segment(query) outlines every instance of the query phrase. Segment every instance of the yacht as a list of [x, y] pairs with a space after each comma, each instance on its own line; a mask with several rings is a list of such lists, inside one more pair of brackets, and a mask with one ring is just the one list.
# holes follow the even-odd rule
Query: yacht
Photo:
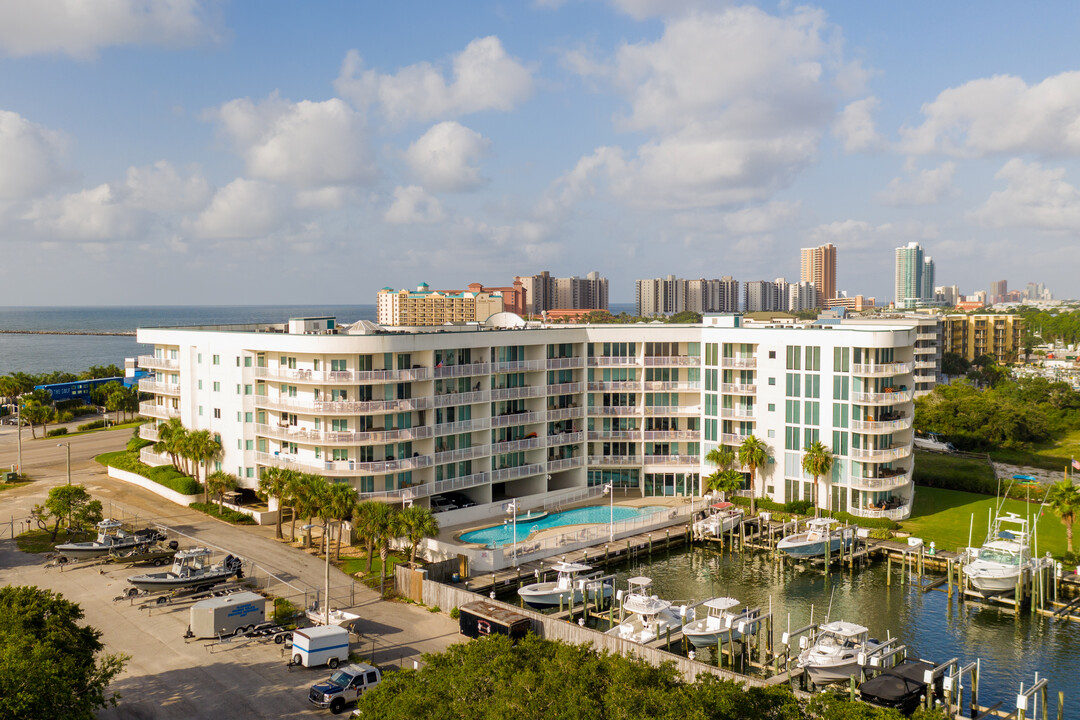
[[740, 525], [744, 516], [744, 511], [730, 502], [718, 502], [710, 506], [710, 514], [694, 523], [695, 534], [700, 537], [705, 536], [717, 537], [732, 530]]
[[613, 593], [612, 584], [601, 584], [598, 580], [599, 572], [591, 573], [592, 567], [581, 563], [557, 562], [552, 566], [557, 573], [557, 579], [552, 582], [538, 582], [523, 586], [517, 592], [526, 604], [537, 608], [567, 606], [582, 602], [583, 598], [581, 583], [587, 583], [590, 598], [595, 597], [599, 591], [605, 599], [610, 598]]
[[1017, 580], [1024, 569], [1033, 563], [1030, 551], [1030, 539], [1027, 520], [1013, 513], [1008, 513], [1003, 516], [999, 515], [991, 525], [985, 543], [979, 548], [968, 548], [966, 554], [968, 559], [962, 571], [975, 589], [984, 594], [993, 594], [1007, 592], [1015, 589]]
[[801, 647], [806, 644], [798, 658], [798, 665], [806, 671], [812, 683], [821, 685], [848, 680], [852, 676], [858, 675], [864, 665], [859, 663], [860, 653], [867, 659], [869, 653], [882, 645], [878, 640], [869, 638], [868, 628], [856, 624], [838, 621], [821, 625], [813, 636], [800, 643]]
[[175, 590], [193, 587], [200, 588], [207, 588], [224, 581], [235, 575], [238, 579], [243, 577], [242, 566], [243, 562], [241, 558], [228, 554], [220, 564], [211, 565], [209, 559], [212, 553], [209, 548], [194, 548], [178, 552], [174, 556], [172, 568], [168, 572], [152, 573], [130, 577], [126, 580], [139, 590]]
[[97, 523], [96, 527], [98, 532], [96, 540], [92, 541], [61, 544], [55, 548], [60, 557], [72, 559], [82, 559], [107, 555], [112, 551], [124, 550], [165, 539], [165, 535], [158, 530], [149, 528], [130, 533], [123, 530], [121, 521], [110, 519], [106, 519]]
[[605, 634], [640, 644], [646, 644], [665, 637], [669, 629], [673, 632], [682, 630], [683, 617], [688, 621], [694, 620], [694, 609], [686, 606], [673, 606], [671, 602], [648, 594], [652, 580], [646, 577], [636, 577], [628, 579], [628, 590], [622, 599], [622, 609], [631, 614], [629, 618], [608, 630]]
[[760, 624], [756, 619], [759, 614], [757, 610], [750, 610], [740, 613], [733, 610], [740, 605], [739, 601], [730, 597], [718, 597], [706, 601], [702, 606], [707, 609], [707, 615], [688, 623], [683, 629], [683, 633], [694, 646], [700, 648], [716, 648], [718, 644], [736, 641], [744, 636], [756, 633]]
[[818, 518], [807, 521], [807, 531], [783, 537], [777, 544], [777, 549], [790, 556], [797, 557], [819, 557], [825, 555], [827, 546], [829, 553], [837, 553], [843, 548], [849, 548], [854, 538], [854, 528], [831, 529], [831, 525], [838, 521], [827, 518]]

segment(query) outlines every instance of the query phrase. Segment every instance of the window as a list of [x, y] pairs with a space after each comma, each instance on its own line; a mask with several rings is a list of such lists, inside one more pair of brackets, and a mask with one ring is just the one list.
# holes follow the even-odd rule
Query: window
[[769, 377], [768, 380], [768, 385], [771, 386], [775, 386], [776, 382], [776, 381], [775, 377]]
[[244, 359], [244, 367], [252, 367], [252, 357], [250, 356], [245, 356]]
[[807, 375], [805, 378], [805, 397], [810, 398], [820, 398], [820, 375]]
[[198, 406], [198, 414], [199, 416], [203, 416], [204, 412], [204, 409], [202, 405]]
[[848, 428], [848, 406], [844, 404], [833, 404], [833, 426], [839, 428]]
[[199, 353], [197, 355], [197, 363], [201, 364], [202, 362], [202, 355], [203, 354]]
[[244, 421], [245, 423], [249, 423], [253, 422], [253, 412], [245, 412], [244, 415]]
[[770, 438], [775, 438], [775, 430], [771, 429], [770, 428], [767, 432], [767, 436]]
[[797, 370], [801, 369], [800, 365], [801, 357], [801, 348], [798, 346], [787, 346], [786, 351], [786, 368], [790, 370]]
[[820, 371], [820, 347], [808, 346], [805, 349], [805, 369], [809, 371]]
[[804, 428], [804, 443], [803, 447], [808, 447], [819, 440], [819, 430], [816, 428]]
[[834, 391], [833, 398], [836, 400], [849, 400], [849, 377], [845, 376], [834, 376]]
[[816, 426], [820, 424], [820, 403], [815, 401], [806, 401], [804, 407], [804, 424], [809, 425]]
[[249, 451], [254, 450], [254, 440], [250, 439], [246, 440], [245, 441], [245, 450]]
[[253, 478], [254, 476], [254, 468], [246, 468], [246, 473], [245, 473], [247, 478]]
[[216, 420], [221, 418], [221, 412], [220, 408], [214, 408], [213, 412], [213, 416]]
[[237, 384], [236, 387], [236, 391], [237, 395], [240, 395], [241, 393], [241, 384]]
[[244, 395], [252, 395], [253, 393], [253, 387], [251, 384], [247, 384], [245, 385], [244, 386]]
[[843, 456], [848, 455], [848, 436], [847, 432], [835, 431], [833, 433], [833, 440], [832, 451], [834, 455]]
[[775, 404], [773, 403], [769, 403], [768, 406], [768, 411], [771, 412], [775, 412]]
[[799, 428], [795, 427], [785, 427], [785, 449], [790, 450], [799, 450]]
[[798, 424], [800, 421], [800, 400], [786, 400], [785, 421], [792, 424]]
[[212, 384], [212, 389], [215, 393], [220, 391], [220, 382], [215, 380]]
[[199, 379], [197, 384], [198, 390], [202, 390], [203, 388], [203, 381], [200, 379]]
[[850, 372], [850, 348], [842, 348], [838, 347], [834, 349], [834, 372]]
[[215, 354], [213, 355], [212, 356], [212, 364], [215, 365], [219, 365], [220, 363], [220, 355]]
[[768, 350], [768, 355], [769, 359], [775, 359], [776, 357], [776, 351], [774, 350], [770, 350], [769, 352]]
[[786, 397], [799, 397], [801, 394], [801, 376], [796, 373], [788, 373], [786, 376]]
[[236, 356], [236, 367], [240, 367], [241, 365], [241, 360], [240, 356]]

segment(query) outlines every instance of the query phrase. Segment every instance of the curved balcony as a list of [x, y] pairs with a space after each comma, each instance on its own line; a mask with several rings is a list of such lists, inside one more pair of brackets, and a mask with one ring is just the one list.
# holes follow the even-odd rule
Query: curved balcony
[[573, 394], [580, 393], [585, 391], [585, 383], [581, 382], [570, 382], [566, 383], [552, 384], [547, 386], [546, 391], [546, 395], [552, 395]]
[[567, 358], [549, 358], [545, 366], [550, 370], [564, 369], [585, 368], [585, 357], [569, 357]]
[[151, 417], [160, 419], [179, 418], [181, 414], [179, 409], [174, 408], [164, 405], [160, 405], [153, 403], [148, 402], [139, 404], [139, 414], [147, 417]]
[[180, 395], [181, 391], [179, 383], [162, 382], [143, 378], [139, 380], [138, 387], [139, 391], [148, 393], [172, 395]]
[[157, 443], [159, 440], [158, 430], [156, 425], [152, 423], [147, 423], [139, 426], [139, 437], [145, 440]]
[[491, 426], [491, 418], [479, 418], [477, 419], [460, 421], [435, 425], [433, 429], [434, 436], [438, 437], [469, 432], [488, 430]]
[[549, 460], [547, 463], [547, 472], [552, 472], [564, 470], [572, 468], [585, 466], [585, 459], [582, 455], [577, 457], [565, 458], [557, 460]]
[[169, 359], [156, 357], [152, 355], [142, 355], [138, 357], [138, 366], [142, 369], [165, 369], [172, 370], [179, 369], [180, 363], [178, 359]]
[[645, 391], [664, 391], [687, 392], [697, 392], [701, 390], [701, 381], [646, 381], [644, 384]]
[[492, 446], [486, 445], [480, 445], [466, 448], [436, 452], [433, 457], [435, 465], [456, 462], [461, 462], [488, 456], [492, 453]]
[[697, 367], [701, 365], [701, 358], [698, 356], [646, 356], [644, 359], [644, 366], [693, 367]]
[[641, 382], [634, 380], [632, 381], [588, 381], [587, 388], [589, 392], [607, 392], [622, 391], [641, 392]]
[[639, 455], [609, 456], [597, 455], [589, 455], [588, 460], [589, 466], [639, 466], [643, 464], [643, 456]]
[[910, 484], [912, 476], [910, 472], [905, 472], [894, 476], [874, 478], [851, 476], [847, 484], [853, 489], [873, 491], [882, 491], [895, 489]]
[[909, 429], [912, 425], [913, 417], [906, 417], [888, 421], [868, 421], [852, 420], [851, 425], [852, 430], [856, 432], [873, 433], [887, 433]]
[[607, 356], [596, 356], [588, 358], [588, 366], [593, 367], [628, 366], [641, 366], [642, 364], [637, 357]]
[[253, 375], [258, 378], [287, 381], [301, 383], [328, 384], [349, 384], [391, 382], [421, 381], [431, 379], [431, 370], [427, 368], [417, 368], [394, 370], [352, 371], [317, 370], [307, 369], [294, 369], [278, 367], [255, 367]]
[[589, 415], [598, 416], [635, 417], [640, 415], [641, 406], [590, 406], [588, 410]]
[[440, 379], [447, 378], [465, 377], [490, 374], [491, 370], [491, 363], [481, 362], [453, 365], [446, 365], [439, 367], [435, 367], [432, 372], [434, 378]]
[[727, 445], [741, 445], [749, 435], [726, 433], [721, 433], [721, 443]]
[[255, 395], [254, 406], [261, 409], [283, 410], [313, 414], [372, 414], [398, 412], [427, 409], [432, 405], [430, 396], [406, 399], [371, 401], [335, 401], [311, 400], [296, 398], [271, 398], [267, 396]]
[[912, 362], [901, 362], [897, 363], [852, 364], [852, 373], [856, 375], [871, 377], [889, 377], [895, 375], [901, 375], [910, 373], [912, 369]]
[[432, 427], [428, 426], [391, 430], [355, 431], [324, 431], [295, 426], [284, 426], [256, 424], [253, 429], [257, 436], [310, 444], [319, 443], [345, 445], [373, 444], [426, 439], [434, 436]]
[[691, 455], [645, 455], [643, 458], [643, 465], [692, 465], [696, 466], [700, 464], [700, 457]]
[[683, 406], [644, 406], [644, 414], [648, 416], [666, 416], [695, 417], [701, 414], [701, 406]]
[[747, 358], [743, 357], [723, 357], [721, 360], [721, 368], [738, 369], [751, 369], [756, 368], [756, 358], [752, 357]]
[[756, 384], [740, 383], [721, 383], [721, 392], [725, 394], [743, 395], [750, 396], [756, 395]]
[[644, 441], [662, 441], [666, 440], [673, 441], [700, 441], [703, 433], [693, 430], [655, 430], [653, 431], [644, 431]]
[[433, 407], [444, 407], [486, 402], [490, 400], [490, 392], [486, 390], [457, 393], [446, 393], [433, 396]]
[[538, 474], [546, 472], [546, 464], [542, 463], [536, 463], [515, 467], [498, 469], [491, 472], [491, 482], [506, 481]]
[[912, 450], [912, 444], [904, 444], [891, 447], [887, 449], [874, 449], [852, 448], [850, 452], [851, 459], [862, 461], [866, 461], [879, 463], [890, 462], [911, 456]]
[[642, 437], [642, 431], [638, 430], [602, 430], [598, 431], [588, 431], [588, 440], [592, 441], [615, 440], [630, 440], [639, 441]]
[[416, 456], [409, 458], [371, 462], [360, 462], [352, 460], [324, 461], [305, 458], [289, 454], [274, 454], [262, 452], [255, 452], [255, 461], [263, 465], [295, 469], [306, 472], [313, 472], [338, 476], [354, 476], [391, 473], [425, 468], [432, 466], [432, 458], [428, 456]]
[[519, 425], [543, 422], [549, 419], [548, 413], [541, 411], [535, 411], [496, 416], [490, 419], [490, 427], [495, 428], [515, 426]]
[[858, 517], [869, 518], [886, 518], [897, 521], [906, 519], [910, 516], [911, 508], [910, 502], [895, 508], [884, 510], [849, 507], [848, 512]]
[[546, 415], [546, 419], [550, 421], [556, 421], [568, 419], [582, 418], [585, 417], [585, 408], [580, 406], [570, 407], [552, 409], [548, 409]]
[[908, 402], [912, 399], [912, 393], [909, 389], [902, 391], [884, 392], [878, 393], [856, 392], [852, 392], [852, 402], [870, 405], [893, 405]]

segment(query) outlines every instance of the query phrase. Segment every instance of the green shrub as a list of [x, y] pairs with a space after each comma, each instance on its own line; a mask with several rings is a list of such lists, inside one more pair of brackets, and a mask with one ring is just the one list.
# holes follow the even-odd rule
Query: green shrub
[[273, 622], [280, 624], [284, 624], [294, 618], [298, 608], [290, 601], [284, 598], [274, 598], [274, 608], [272, 618]]
[[844, 512], [834, 512], [831, 517], [843, 523], [855, 525], [866, 528], [881, 529], [893, 531], [899, 528], [899, 524], [888, 518], [866, 518], [860, 517]]
[[78, 431], [87, 431], [102, 428], [106, 425], [106, 420], [95, 420], [90, 422], [78, 425]]
[[146, 440], [137, 436], [129, 440], [126, 446], [128, 451], [138, 453], [143, 448], [154, 444], [152, 441]]
[[53, 437], [67, 435], [69, 430], [66, 428], [55, 428], [46, 432], [46, 437]]
[[201, 485], [194, 479], [181, 473], [169, 465], [153, 468], [146, 465], [139, 460], [137, 451], [119, 451], [100, 455], [94, 459], [101, 464], [140, 475], [171, 489], [183, 495], [195, 495], [200, 493], [202, 489]]
[[61, 411], [63, 412], [58, 412], [54, 421], [58, 423], [70, 422], [74, 417], [73, 413], [69, 411]]
[[217, 504], [213, 503], [207, 503], [198, 502], [189, 504], [189, 507], [232, 524], [251, 525], [257, 524], [253, 518], [245, 514], [226, 508], [219, 508]]
[[814, 506], [813, 502], [809, 500], [793, 500], [784, 504], [784, 510], [790, 513], [804, 515], [810, 514]]
[[449, 614], [451, 619], [455, 620], [459, 619], [460, 613], [459, 608], [455, 606], [451, 609]]
[[437, 605], [430, 608], [429, 607], [429, 612], [433, 613], [437, 613], [441, 612], [441, 608]]

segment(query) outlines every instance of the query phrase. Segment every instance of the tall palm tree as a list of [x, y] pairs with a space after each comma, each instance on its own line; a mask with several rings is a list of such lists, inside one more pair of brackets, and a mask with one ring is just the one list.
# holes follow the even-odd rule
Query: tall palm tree
[[295, 470], [285, 468], [282, 472], [285, 486], [284, 492], [283, 501], [287, 503], [291, 510], [290, 541], [295, 541], [295, 530], [296, 520], [299, 513], [298, 506], [305, 491], [305, 486], [306, 482], [305, 475]]
[[[820, 479], [829, 475], [833, 465], [833, 456], [829, 448], [825, 446], [819, 441], [815, 441], [805, 448], [801, 464], [803, 470], [814, 477], [815, 501], [815, 516], [820, 518], [820, 507], [816, 497], [820, 496], [818, 485]], [[827, 492], [826, 507], [831, 513], [831, 492]]]
[[757, 470], [768, 462], [769, 455], [767, 446], [764, 442], [753, 435], [748, 435], [738, 449], [739, 462], [750, 471], [751, 481], [751, 515], [756, 514], [756, 507], [757, 489], [756, 485], [757, 475]]
[[268, 501], [271, 497], [276, 500], [278, 507], [276, 518], [275, 537], [282, 540], [282, 511], [287, 485], [286, 471], [276, 467], [263, 468], [260, 477], [257, 492], [260, 497]]
[[380, 595], [385, 597], [385, 587], [388, 559], [394, 540], [401, 536], [399, 523], [398, 519], [399, 515], [395, 507], [385, 505], [389, 512], [377, 514], [379, 521], [375, 528], [375, 544], [379, 552], [381, 561], [380, 576]]
[[431, 510], [419, 505], [411, 505], [396, 515], [398, 533], [408, 541], [411, 547], [410, 556], [410, 563], [414, 565], [418, 546], [424, 539], [436, 537], [439, 531], [439, 524]]
[[158, 441], [153, 446], [153, 451], [158, 454], [168, 454], [175, 470], [182, 472], [178, 460], [188, 431], [183, 425], [180, 418], [174, 417], [157, 426]]
[[359, 501], [356, 491], [348, 483], [332, 483], [328, 489], [327, 498], [327, 511], [329, 515], [337, 524], [337, 539], [335, 553], [335, 559], [340, 559], [340, 552], [343, 523], [352, 517]]
[[367, 562], [366, 572], [371, 573], [376, 536], [379, 529], [386, 520], [382, 516], [391, 514], [391, 508], [385, 503], [374, 501], [366, 501], [358, 504], [353, 516], [354, 527], [358, 537], [364, 545], [366, 550]]
[[1075, 515], [1080, 509], [1080, 493], [1070, 480], [1065, 479], [1054, 484], [1049, 491], [1046, 502], [1053, 512], [1059, 516], [1066, 529], [1067, 550], [1070, 555], [1073, 551], [1073, 533], [1072, 528]]
[[201, 463], [203, 468], [202, 477], [204, 488], [204, 502], [208, 502], [209, 489], [206, 482], [209, 474], [210, 464], [214, 458], [220, 456], [222, 449], [220, 442], [213, 436], [209, 430], [199, 430], [188, 433], [184, 456], [192, 462], [193, 477], [199, 481], [199, 475], [198, 471]]
[[314, 518], [322, 516], [323, 509], [326, 504], [326, 496], [329, 485], [325, 477], [315, 474], [301, 473], [302, 480], [299, 484], [300, 492], [296, 498], [296, 513], [308, 518], [305, 530], [305, 548], [310, 548], [312, 544], [312, 527]]
[[239, 480], [236, 475], [218, 469], [206, 477], [206, 490], [216, 498], [220, 511], [223, 507], [223, 495], [227, 492], [235, 490], [239, 487]]
[[707, 452], [705, 456], [704, 461], [717, 468], [709, 477], [705, 478], [702, 490], [703, 494], [712, 489], [712, 486], [718, 481], [718, 477], [720, 473], [727, 470], [734, 461], [735, 457], [735, 453], [733, 449], [725, 445], [721, 445]]

